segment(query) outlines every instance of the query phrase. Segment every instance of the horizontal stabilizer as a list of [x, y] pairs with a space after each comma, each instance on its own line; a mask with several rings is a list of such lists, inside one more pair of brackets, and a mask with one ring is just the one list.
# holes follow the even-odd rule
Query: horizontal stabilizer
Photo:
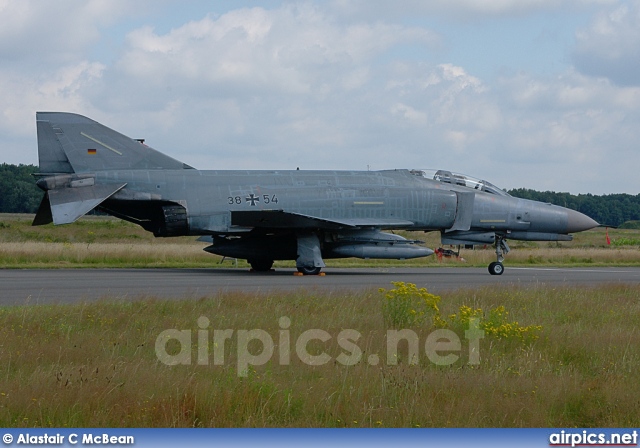
[[39, 207], [33, 222], [32, 221], [32, 226], [39, 226], [48, 224], [53, 222], [53, 218], [52, 216], [48, 193], [45, 193]]
[[413, 225], [414, 222], [394, 219], [360, 218], [350, 219], [329, 219], [316, 217], [297, 213], [287, 212], [280, 210], [258, 210], [254, 211], [236, 211], [232, 212], [231, 224], [234, 226], [247, 227], [252, 227], [276, 229], [284, 228], [291, 229], [326, 229], [330, 230], [353, 229], [363, 227], [390, 228], [408, 227]]
[[32, 225], [36, 226], [46, 224], [52, 222], [56, 225], [72, 223], [93, 209], [125, 186], [126, 183], [118, 185], [95, 185], [87, 187], [75, 188], [64, 188], [51, 190], [47, 191]]

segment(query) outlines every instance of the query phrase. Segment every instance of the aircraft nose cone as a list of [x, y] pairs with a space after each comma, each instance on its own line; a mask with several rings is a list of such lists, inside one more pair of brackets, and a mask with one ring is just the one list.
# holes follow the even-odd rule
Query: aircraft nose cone
[[597, 222], [589, 217], [581, 213], [574, 210], [567, 210], [567, 233], [571, 233], [585, 231], [600, 226]]

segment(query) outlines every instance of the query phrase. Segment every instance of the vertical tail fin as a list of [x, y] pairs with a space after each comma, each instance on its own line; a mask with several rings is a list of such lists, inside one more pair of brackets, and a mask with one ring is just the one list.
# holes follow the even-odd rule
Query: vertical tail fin
[[36, 116], [37, 126], [40, 173], [82, 173], [109, 170], [134, 169], [190, 169], [191, 167], [151, 148], [138, 141], [117, 132], [93, 120], [77, 114], [57, 112], [37, 112]]
[[46, 192], [32, 225], [43, 225], [52, 222], [57, 225], [73, 222], [96, 207], [126, 186], [126, 183], [113, 183], [101, 184], [97, 182], [95, 172], [109, 170], [137, 170], [190, 169], [190, 167], [145, 145], [140, 141], [132, 139], [86, 117], [76, 114], [56, 112], [36, 112], [40, 177], [37, 182], [38, 186]]
[[41, 121], [37, 118], [36, 122], [37, 128], [38, 149], [39, 163], [39, 169], [41, 173], [74, 173], [73, 169], [58, 138], [57, 130], [61, 133], [60, 128], [55, 128], [45, 121]]

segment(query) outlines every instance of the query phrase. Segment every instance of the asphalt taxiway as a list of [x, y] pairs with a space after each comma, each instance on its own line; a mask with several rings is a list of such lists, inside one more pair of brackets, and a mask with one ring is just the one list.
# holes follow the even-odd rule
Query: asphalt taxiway
[[345, 268], [341, 269], [325, 268], [326, 276], [294, 276], [294, 269], [280, 269], [267, 273], [256, 273], [243, 269], [86, 269], [0, 270], [0, 305], [70, 303], [103, 299], [137, 299], [148, 297], [183, 299], [205, 297], [229, 291], [266, 292], [300, 290], [332, 291], [357, 290], [365, 288], [391, 287], [391, 281], [401, 281], [413, 283], [435, 293], [461, 288], [493, 287], [500, 288], [526, 285], [580, 285], [593, 286], [601, 284], [627, 283], [640, 284], [640, 268], [526, 268], [508, 267], [502, 276], [490, 276], [485, 268]]

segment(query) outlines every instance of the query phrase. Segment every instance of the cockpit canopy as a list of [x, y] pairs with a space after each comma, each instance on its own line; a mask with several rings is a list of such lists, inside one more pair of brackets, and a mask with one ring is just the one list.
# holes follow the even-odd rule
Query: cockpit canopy
[[498, 187], [487, 181], [474, 178], [470, 176], [443, 170], [410, 170], [411, 174], [438, 181], [444, 183], [460, 186], [502, 196], [510, 196], [510, 195]]

